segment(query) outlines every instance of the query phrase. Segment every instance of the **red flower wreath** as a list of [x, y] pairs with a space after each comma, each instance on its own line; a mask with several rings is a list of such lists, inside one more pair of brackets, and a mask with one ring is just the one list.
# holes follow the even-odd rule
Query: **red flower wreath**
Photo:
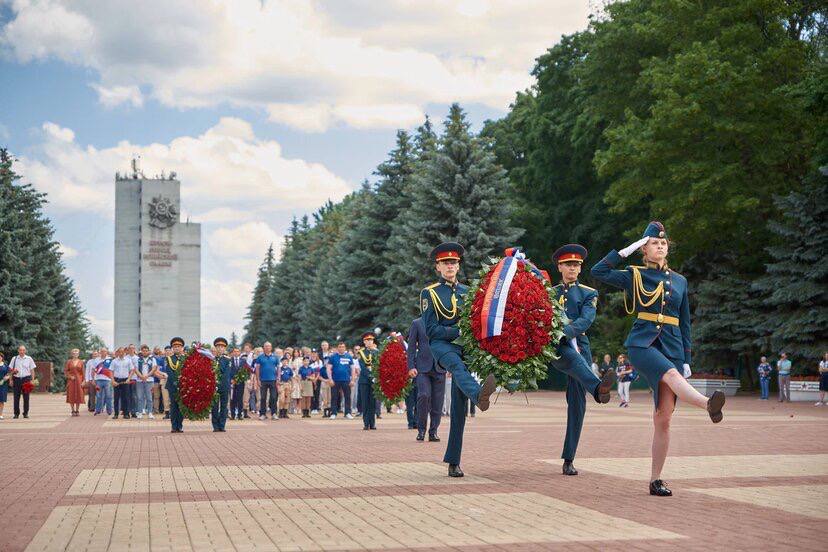
[[379, 365], [374, 376], [374, 389], [376, 397], [381, 400], [387, 407], [396, 404], [406, 397], [412, 385], [408, 373], [407, 358], [404, 346], [398, 340], [390, 340], [385, 343], [379, 354]]
[[179, 407], [184, 417], [190, 420], [204, 419], [208, 417], [213, 403], [217, 398], [217, 365], [215, 360], [201, 353], [196, 345], [187, 355], [180, 370], [178, 380], [178, 397]]
[[562, 308], [553, 299], [551, 283], [537, 274], [537, 269], [527, 260], [518, 260], [515, 274], [508, 292], [500, 335], [484, 338], [481, 316], [487, 291], [492, 283], [493, 272], [500, 259], [492, 259], [481, 270], [479, 280], [474, 280], [464, 303], [460, 321], [461, 335], [469, 369], [482, 377], [494, 374], [498, 382], [511, 390], [518, 389], [537, 388], [537, 380], [547, 377], [549, 361], [556, 358], [555, 346], [563, 336]]

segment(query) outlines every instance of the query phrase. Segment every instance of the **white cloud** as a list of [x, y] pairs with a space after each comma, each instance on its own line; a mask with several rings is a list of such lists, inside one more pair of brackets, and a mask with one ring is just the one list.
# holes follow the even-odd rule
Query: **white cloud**
[[232, 228], [220, 228], [216, 230], [209, 236], [208, 241], [212, 250], [231, 252], [234, 257], [252, 257], [259, 260], [271, 244], [277, 249], [282, 241], [282, 235], [276, 232], [265, 222], [258, 222], [248, 222]]
[[91, 334], [100, 336], [108, 346], [112, 345], [114, 338], [114, 320], [110, 318], [109, 319], [97, 317], [91, 314], [87, 314], [87, 317], [90, 323]]
[[177, 172], [182, 183], [182, 200], [187, 211], [197, 222], [201, 212], [208, 214], [206, 222], [215, 220], [222, 211], [216, 211], [218, 205], [237, 216], [247, 213], [250, 218], [257, 211], [279, 212], [310, 211], [328, 199], [339, 200], [352, 190], [350, 185], [321, 164], [283, 157], [281, 147], [276, 141], [258, 139], [248, 122], [233, 118], [223, 118], [200, 136], [181, 136], [166, 144], [137, 145], [124, 141], [114, 146], [101, 149], [76, 143], [73, 131], [50, 122], [44, 123], [40, 143], [34, 147], [30, 155], [20, 156], [20, 172], [40, 190], [47, 192], [51, 207], [101, 214], [109, 218], [114, 217], [114, 169], [127, 166], [133, 155], [139, 155], [144, 173], [150, 175], [173, 170]]
[[223, 336], [229, 339], [231, 332], [236, 331], [240, 340], [242, 336], [241, 316], [246, 310], [250, 300], [252, 287], [250, 279], [225, 281], [215, 279], [203, 278], [201, 283], [202, 305], [202, 335], [211, 337], [216, 336]]
[[92, 88], [98, 93], [100, 103], [109, 108], [117, 106], [124, 103], [128, 103], [135, 107], [141, 107], [143, 104], [143, 96], [138, 86], [114, 86], [109, 88], [96, 84], [91, 84]]
[[53, 58], [95, 69], [99, 76], [96, 88], [104, 105], [142, 102], [141, 90], [166, 105], [182, 108], [213, 106], [224, 103], [267, 110], [271, 120], [316, 133], [338, 122], [360, 128], [403, 126], [418, 116], [429, 103], [478, 102], [497, 109], [505, 109], [516, 91], [530, 84], [532, 61], [565, 34], [586, 26], [589, 3], [579, 0], [511, 0], [505, 3], [476, 0], [388, 0], [381, 2], [350, 0], [322, 3], [311, 0], [212, 0], [144, 0], [138, 9], [128, 0], [102, 2], [57, 0], [44, 2], [17, 0], [11, 3], [12, 17], [0, 31], [0, 46], [19, 62]]
[[77, 257], [79, 251], [65, 244], [61, 243], [58, 246], [58, 250], [62, 255], [63, 259], [68, 259], [72, 258]]

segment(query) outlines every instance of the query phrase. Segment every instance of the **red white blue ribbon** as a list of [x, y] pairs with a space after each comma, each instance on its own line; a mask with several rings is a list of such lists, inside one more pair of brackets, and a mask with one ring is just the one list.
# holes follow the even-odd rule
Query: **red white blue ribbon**
[[505, 250], [505, 255], [494, 268], [486, 293], [481, 311], [482, 338], [489, 338], [501, 335], [502, 331], [503, 319], [510, 287], [519, 266], [519, 261], [525, 263], [537, 278], [549, 280], [547, 276], [526, 258], [525, 254], [517, 247], [512, 247]]

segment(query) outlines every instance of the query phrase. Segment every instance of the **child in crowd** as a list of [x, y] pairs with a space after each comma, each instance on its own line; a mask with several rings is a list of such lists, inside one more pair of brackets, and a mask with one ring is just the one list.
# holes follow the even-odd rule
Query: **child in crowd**
[[288, 410], [290, 406], [290, 402], [292, 387], [291, 383], [295, 374], [290, 364], [290, 357], [284, 356], [281, 360], [279, 383], [279, 418], [289, 419]]
[[307, 356], [303, 358], [303, 365], [299, 370], [299, 374], [301, 390], [301, 410], [303, 418], [310, 418], [310, 404], [313, 396], [314, 380], [314, 371], [310, 364], [310, 360]]

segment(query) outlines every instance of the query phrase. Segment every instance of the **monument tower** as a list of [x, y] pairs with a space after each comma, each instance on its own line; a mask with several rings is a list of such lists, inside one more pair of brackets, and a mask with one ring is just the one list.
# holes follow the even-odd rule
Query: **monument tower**
[[139, 168], [137, 159], [132, 160], [132, 174], [124, 175], [116, 173], [114, 300], [114, 326], [115, 346], [146, 343], [151, 347], [168, 343], [172, 336], [181, 336], [188, 342], [200, 339], [200, 271], [201, 231], [200, 224], [180, 221], [180, 184], [175, 173], [146, 178]]

